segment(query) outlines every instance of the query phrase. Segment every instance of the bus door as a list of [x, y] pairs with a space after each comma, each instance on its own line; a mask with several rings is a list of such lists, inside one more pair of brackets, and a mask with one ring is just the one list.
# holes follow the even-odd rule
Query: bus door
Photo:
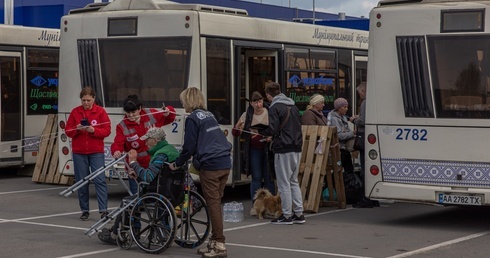
[[0, 133], [0, 163], [7, 164], [17, 165], [22, 163], [23, 150], [22, 145], [22, 116], [22, 108], [21, 94], [22, 76], [20, 67], [21, 53], [13, 52], [4, 52], [0, 51], [0, 72], [1, 92], [0, 111], [1, 120]]
[[353, 77], [354, 85], [353, 90], [355, 91], [353, 95], [354, 96], [356, 96], [356, 101], [355, 105], [356, 109], [354, 110], [355, 114], [358, 114], [360, 110], [360, 106], [361, 102], [359, 95], [358, 93], [357, 95], [356, 87], [362, 82], [367, 82], [367, 63], [368, 57], [366, 56], [354, 55], [354, 79]]
[[[266, 82], [278, 80], [278, 50], [261, 50], [245, 48], [239, 48], [236, 59], [236, 76], [237, 90], [236, 94], [239, 101], [236, 102], [236, 106], [234, 114], [235, 120], [233, 123], [234, 125], [249, 105], [248, 100], [253, 92], [256, 91], [260, 92], [264, 98], [264, 102], [267, 102], [264, 90]], [[233, 178], [234, 182], [243, 181], [247, 178], [244, 169], [245, 166], [243, 156], [244, 141], [242, 137], [235, 137], [234, 142], [234, 151], [233, 156], [234, 160], [233, 165]], [[248, 176], [248, 180], [252, 179]]]

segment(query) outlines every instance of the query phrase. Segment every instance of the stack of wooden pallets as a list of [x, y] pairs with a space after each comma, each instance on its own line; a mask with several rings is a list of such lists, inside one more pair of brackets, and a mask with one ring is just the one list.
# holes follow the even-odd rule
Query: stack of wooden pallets
[[61, 184], [65, 185], [69, 185], [73, 183], [73, 178], [61, 175], [58, 168], [58, 149], [57, 134], [58, 130], [57, 121], [57, 114], [49, 114], [46, 125], [40, 138], [39, 149], [39, 154], [38, 154], [32, 178], [32, 181], [40, 183]]
[[[298, 180], [300, 185], [304, 203], [303, 204], [305, 212], [318, 212], [320, 205], [330, 206], [335, 205], [341, 208], [345, 208], [346, 204], [345, 193], [343, 184], [342, 169], [339, 164], [340, 158], [340, 151], [336, 127], [311, 125], [307, 126], [302, 126], [303, 144]], [[325, 177], [330, 194], [330, 200], [322, 200], [322, 193]], [[336, 192], [336, 198], [334, 198], [334, 189]]]

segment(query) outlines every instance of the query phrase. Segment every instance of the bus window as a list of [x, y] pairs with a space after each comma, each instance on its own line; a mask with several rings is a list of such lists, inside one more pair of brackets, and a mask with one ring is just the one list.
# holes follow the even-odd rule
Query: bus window
[[21, 103], [22, 103], [21, 98], [20, 57], [5, 57], [0, 57], [1, 79], [1, 92], [2, 96], [1, 109], [1, 141], [12, 141], [21, 139]]
[[309, 103], [309, 98], [314, 94], [320, 94], [324, 96], [326, 101], [324, 109], [324, 113], [328, 113], [329, 110], [333, 109], [333, 103], [337, 94], [337, 70], [336, 51], [301, 48], [294, 48], [292, 47], [285, 50], [286, 60], [286, 95], [294, 100], [300, 111], [304, 111]]
[[461, 36], [440, 36], [428, 37], [428, 42], [433, 83], [437, 113], [437, 117], [444, 118], [490, 118], [490, 36], [486, 35], [475, 35]]
[[207, 38], [206, 41], [207, 91], [207, 109], [212, 112], [216, 118], [219, 124], [227, 125], [231, 125], [231, 86], [230, 88], [231, 80], [231, 71], [229, 68], [231, 64], [230, 55], [230, 40], [214, 39]]
[[56, 114], [58, 111], [58, 74], [59, 50], [55, 49], [28, 49], [27, 54], [27, 83], [26, 87], [27, 101], [27, 115]]
[[127, 95], [138, 94], [144, 107], [160, 107], [163, 102], [174, 107], [182, 107], [179, 98], [180, 92], [187, 87], [190, 61], [190, 38], [186, 37], [140, 38], [120, 39], [116, 40], [112, 39], [103, 39], [99, 40], [101, 70], [103, 75], [102, 79], [104, 90], [104, 101], [106, 106], [113, 107], [120, 107]]

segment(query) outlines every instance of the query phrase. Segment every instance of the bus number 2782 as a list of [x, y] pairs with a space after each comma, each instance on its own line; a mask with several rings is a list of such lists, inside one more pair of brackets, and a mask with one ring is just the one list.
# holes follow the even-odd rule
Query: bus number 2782
[[396, 136], [396, 140], [404, 140], [423, 141], [427, 141], [427, 135], [428, 133], [426, 129], [420, 129], [422, 130], [417, 129], [405, 128], [397, 128], [396, 131], [397, 135]]

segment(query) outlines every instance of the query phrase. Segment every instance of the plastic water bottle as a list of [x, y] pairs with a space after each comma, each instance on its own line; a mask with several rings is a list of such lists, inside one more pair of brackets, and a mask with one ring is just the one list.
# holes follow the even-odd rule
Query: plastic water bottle
[[223, 221], [226, 222], [231, 222], [232, 218], [231, 219], [232, 214], [232, 210], [231, 203], [225, 203], [223, 207]]
[[234, 222], [240, 222], [244, 220], [244, 212], [243, 214], [244, 208], [242, 203], [236, 203], [236, 221]]

